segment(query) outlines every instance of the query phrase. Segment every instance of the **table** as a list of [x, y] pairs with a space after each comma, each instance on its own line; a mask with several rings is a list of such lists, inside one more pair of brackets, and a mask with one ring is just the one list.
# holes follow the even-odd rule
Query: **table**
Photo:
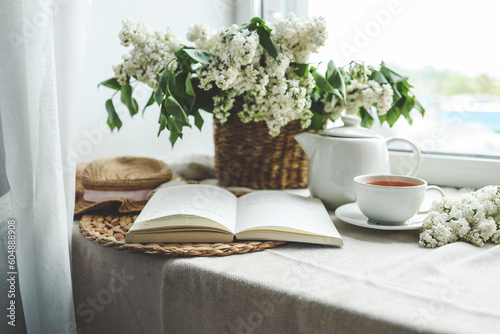
[[166, 258], [106, 248], [85, 239], [78, 231], [78, 222], [74, 222], [73, 239], [73, 286], [78, 325], [82, 333], [357, 333], [419, 333], [423, 332], [466, 333], [500, 333], [500, 246], [489, 243], [483, 249], [461, 241], [440, 248], [425, 249], [418, 246], [418, 231], [390, 231], [370, 230], [350, 225], [331, 216], [344, 240], [343, 248], [337, 247], [291, 243], [257, 253], [205, 258]]

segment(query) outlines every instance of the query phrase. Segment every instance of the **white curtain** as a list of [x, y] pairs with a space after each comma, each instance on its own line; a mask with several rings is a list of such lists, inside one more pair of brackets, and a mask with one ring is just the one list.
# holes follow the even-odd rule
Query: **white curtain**
[[[71, 242], [70, 236], [73, 219], [75, 162], [69, 154], [75, 140], [78, 113], [82, 83], [88, 20], [90, 16], [90, 0], [1, 0], [0, 5], [0, 132], [4, 148], [0, 152], [4, 168], [0, 168], [0, 186], [10, 190], [2, 198], [0, 205], [1, 214], [0, 231], [2, 237], [0, 265], [2, 281], [2, 317], [0, 327], [1, 333], [21, 332], [23, 315], [28, 333], [76, 333], [72, 291], [70, 254]], [[13, 269], [7, 266], [7, 228], [15, 224], [17, 274], [13, 275], [18, 284], [15, 294], [17, 303], [16, 328], [9, 325], [5, 315], [6, 290], [9, 286], [3, 278]], [[19, 308], [22, 299], [23, 313]]]

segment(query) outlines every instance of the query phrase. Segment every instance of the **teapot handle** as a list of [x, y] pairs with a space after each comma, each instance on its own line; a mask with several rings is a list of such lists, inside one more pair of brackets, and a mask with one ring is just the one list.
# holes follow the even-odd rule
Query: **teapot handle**
[[411, 159], [408, 163], [409, 165], [403, 167], [408, 167], [409, 171], [409, 172], [404, 175], [413, 177], [416, 176], [416, 175], [419, 170], [421, 163], [421, 153], [418, 147], [412, 142], [406, 139], [398, 137], [391, 137], [386, 140], [387, 145], [391, 144], [389, 143], [400, 142], [405, 143], [410, 146], [413, 152], [413, 155]]

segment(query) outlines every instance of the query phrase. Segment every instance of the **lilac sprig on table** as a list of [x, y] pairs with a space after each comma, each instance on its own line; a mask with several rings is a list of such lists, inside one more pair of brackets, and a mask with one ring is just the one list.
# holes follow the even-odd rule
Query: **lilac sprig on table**
[[481, 247], [489, 240], [496, 244], [500, 244], [500, 186], [488, 186], [473, 192], [469, 193], [453, 198], [446, 197], [439, 201], [434, 202], [429, 213], [424, 220], [423, 225], [424, 230], [420, 235], [420, 239], [419, 244], [423, 247], [433, 247], [442, 246], [455, 241], [465, 241]]

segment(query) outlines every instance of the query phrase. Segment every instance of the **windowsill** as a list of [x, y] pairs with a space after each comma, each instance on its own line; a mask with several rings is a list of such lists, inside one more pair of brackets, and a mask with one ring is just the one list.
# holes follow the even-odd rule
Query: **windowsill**
[[[486, 186], [500, 183], [500, 160], [483, 158], [468, 157], [448, 155], [428, 154], [423, 153], [421, 165], [417, 177], [424, 179], [430, 184], [434, 184], [442, 186], [480, 188]], [[395, 151], [390, 150], [391, 171], [396, 174], [405, 174], [408, 169], [412, 164], [409, 158], [411, 154], [407, 152]]]

